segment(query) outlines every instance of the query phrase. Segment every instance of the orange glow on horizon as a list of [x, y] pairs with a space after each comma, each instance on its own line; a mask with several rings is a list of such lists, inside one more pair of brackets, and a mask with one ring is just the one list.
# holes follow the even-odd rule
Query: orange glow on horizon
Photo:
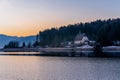
[[[83, 22], [90, 22], [99, 19], [103, 19], [116, 18], [120, 17], [120, 9], [119, 11], [120, 4], [119, 6], [120, 1], [116, 0], [114, 0], [114, 3], [112, 0], [108, 2], [107, 0], [98, 1], [96, 0], [88, 1], [90, 0], [68, 0], [70, 1], [64, 0], [47, 0], [49, 1], [41, 0], [0, 0], [0, 34], [3, 34], [13, 36], [26, 36], [35, 35], [41, 31], [52, 28], [52, 27], [56, 28], [66, 25], [78, 23]], [[115, 4], [114, 6], [110, 6], [113, 4]], [[104, 4], [106, 5], [103, 5]]]
[[[3, 24], [4, 28], [3, 26], [1, 30], [0, 28], [0, 34], [3, 34], [11, 36], [16, 36], [20, 37], [35, 35], [39, 33], [39, 31], [43, 31], [47, 29], [56, 28], [60, 28], [58, 27], [65, 26], [71, 24], [80, 23], [81, 22], [79, 19], [79, 22], [76, 20], [71, 21], [73, 20], [69, 21], [65, 21], [67, 22], [62, 21], [58, 22], [60, 21], [56, 22], [58, 21], [52, 22], [42, 22], [42, 24], [37, 24], [38, 22], [35, 23], [38, 25], [32, 24], [31, 22], [24, 24], [26, 23], [24, 23], [20, 25], [17, 24], [13, 26], [9, 25], [5, 25], [5, 27]], [[98, 19], [88, 19], [86, 20], [81, 21], [84, 23], [86, 22], [89, 22], [97, 20]]]

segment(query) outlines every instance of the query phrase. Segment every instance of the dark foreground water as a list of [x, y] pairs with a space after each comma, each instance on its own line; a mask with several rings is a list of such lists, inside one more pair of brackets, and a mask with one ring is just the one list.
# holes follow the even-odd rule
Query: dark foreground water
[[0, 55], [0, 80], [119, 80], [120, 78], [120, 59], [110, 58], [92, 58], [74, 57], [50, 57], [32, 56], [11, 56], [7, 55], [7, 56], [2, 55], [1, 57]]

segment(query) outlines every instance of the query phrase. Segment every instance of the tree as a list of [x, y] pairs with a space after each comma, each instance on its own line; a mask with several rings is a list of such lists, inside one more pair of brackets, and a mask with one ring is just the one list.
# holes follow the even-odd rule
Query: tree
[[26, 46], [25, 42], [23, 42], [22, 47], [25, 48]]
[[28, 42], [28, 48], [31, 48], [32, 47], [30, 42], [29, 44]]
[[6, 46], [5, 44], [4, 48], [19, 48], [19, 42], [17, 41], [10, 41]]

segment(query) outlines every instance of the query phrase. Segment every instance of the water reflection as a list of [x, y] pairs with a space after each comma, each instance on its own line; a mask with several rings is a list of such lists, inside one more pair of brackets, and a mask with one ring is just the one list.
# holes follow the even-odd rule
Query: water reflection
[[110, 58], [89, 58], [73, 57], [75, 58], [69, 57], [49, 57], [31, 56], [0, 56], [0, 80], [119, 80], [120, 76], [120, 59]]

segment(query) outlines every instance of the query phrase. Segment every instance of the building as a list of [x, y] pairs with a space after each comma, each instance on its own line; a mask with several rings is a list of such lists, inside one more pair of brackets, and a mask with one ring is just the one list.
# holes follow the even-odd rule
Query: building
[[88, 45], [89, 44], [89, 40], [85, 33], [81, 33], [81, 31], [76, 37], [74, 41], [74, 45], [77, 46]]
[[60, 46], [63, 47], [68, 47], [66, 48], [70, 47], [74, 47], [77, 46], [75, 47], [80, 46], [85, 46], [85, 45], [89, 46], [87, 45], [94, 46], [95, 42], [96, 41], [90, 41], [86, 35], [85, 33], [78, 32], [80, 33], [75, 37], [74, 41], [66, 41], [61, 43]]

